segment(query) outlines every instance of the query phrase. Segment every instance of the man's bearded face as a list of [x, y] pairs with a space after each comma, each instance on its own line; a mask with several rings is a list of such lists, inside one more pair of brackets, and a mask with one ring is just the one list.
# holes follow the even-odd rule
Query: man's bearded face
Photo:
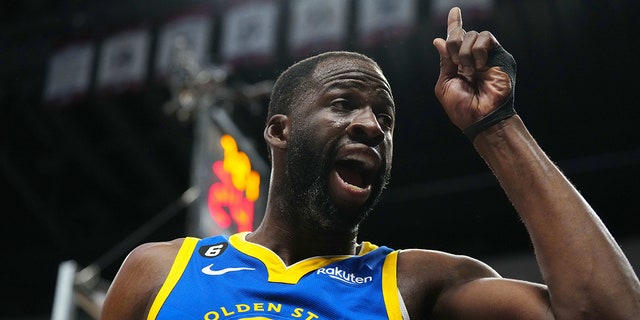
[[314, 141], [307, 127], [299, 130], [292, 130], [288, 147], [288, 159], [285, 174], [287, 185], [284, 191], [286, 195], [287, 204], [293, 207], [286, 209], [305, 227], [322, 231], [355, 231], [377, 202], [390, 177], [390, 168], [384, 164], [373, 184], [373, 192], [365, 204], [356, 212], [341, 212], [331, 200], [329, 189], [329, 178], [334, 162], [336, 144], [335, 140], [328, 143], [325, 148], [317, 147], [318, 143]]

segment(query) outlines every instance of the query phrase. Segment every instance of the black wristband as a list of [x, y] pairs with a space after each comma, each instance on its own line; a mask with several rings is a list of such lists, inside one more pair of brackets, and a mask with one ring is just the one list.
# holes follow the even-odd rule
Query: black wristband
[[474, 138], [481, 132], [493, 125], [503, 120], [511, 117], [516, 114], [513, 104], [509, 105], [504, 103], [502, 106], [492, 112], [462, 131], [467, 136], [469, 140], [473, 142]]
[[463, 132], [468, 138], [472, 142], [477, 135], [489, 127], [503, 120], [511, 117], [516, 114], [514, 107], [514, 98], [516, 71], [516, 62], [512, 55], [499, 45], [497, 45], [489, 54], [487, 65], [491, 67], [497, 66], [508, 75], [511, 83], [511, 91], [508, 98], [501, 106], [470, 126], [463, 130]]

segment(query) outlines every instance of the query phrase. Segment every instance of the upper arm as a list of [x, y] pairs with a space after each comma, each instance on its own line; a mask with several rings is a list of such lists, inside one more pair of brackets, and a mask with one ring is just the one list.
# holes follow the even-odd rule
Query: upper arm
[[101, 312], [100, 320], [140, 320], [144, 318], [153, 299], [162, 285], [171, 268], [174, 259], [180, 247], [181, 239], [171, 242], [153, 243], [143, 244], [132, 250], [123, 263], [115, 277], [107, 293]]
[[499, 278], [481, 278], [447, 288], [439, 297], [434, 308], [434, 315], [447, 319], [554, 319], [550, 306], [548, 292], [545, 286], [523, 281]]
[[435, 251], [421, 250], [403, 251], [398, 260], [398, 285], [412, 318], [454, 319], [553, 319], [551, 312], [547, 289], [544, 285], [502, 278], [496, 271], [482, 262], [472, 258]]

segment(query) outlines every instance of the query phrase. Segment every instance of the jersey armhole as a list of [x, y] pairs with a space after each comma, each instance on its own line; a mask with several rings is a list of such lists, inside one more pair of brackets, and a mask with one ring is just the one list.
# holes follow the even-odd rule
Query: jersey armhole
[[397, 285], [397, 265], [398, 251], [394, 251], [388, 254], [383, 265], [382, 274], [382, 285], [383, 295], [388, 317], [390, 319], [409, 319], [404, 304]]
[[161, 288], [155, 298], [147, 316], [147, 320], [155, 320], [162, 306], [177, 283], [184, 271], [199, 240], [198, 238], [190, 237], [186, 237], [183, 242], [180, 248], [168, 275]]

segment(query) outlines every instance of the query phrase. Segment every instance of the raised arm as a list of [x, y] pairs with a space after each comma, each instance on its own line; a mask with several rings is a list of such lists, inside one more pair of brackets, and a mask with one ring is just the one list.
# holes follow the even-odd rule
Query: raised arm
[[[433, 42], [441, 57], [441, 72], [435, 88], [435, 93], [452, 122], [470, 138], [479, 154], [492, 170], [522, 219], [531, 237], [540, 269], [549, 291], [550, 311], [556, 319], [637, 319], [640, 315], [640, 283], [630, 264], [612, 236], [586, 201], [540, 148], [513, 109], [513, 92], [515, 84], [515, 63], [510, 55], [503, 50], [490, 32], [465, 31], [462, 27], [461, 13], [457, 7], [449, 12], [447, 39], [436, 38]], [[489, 281], [492, 294], [508, 296], [515, 287], [504, 285], [503, 280]], [[448, 304], [465, 303], [473, 300], [467, 299], [443, 299]], [[480, 299], [484, 305], [479, 308], [492, 308], [490, 299]], [[446, 310], [454, 306], [446, 305]]]

